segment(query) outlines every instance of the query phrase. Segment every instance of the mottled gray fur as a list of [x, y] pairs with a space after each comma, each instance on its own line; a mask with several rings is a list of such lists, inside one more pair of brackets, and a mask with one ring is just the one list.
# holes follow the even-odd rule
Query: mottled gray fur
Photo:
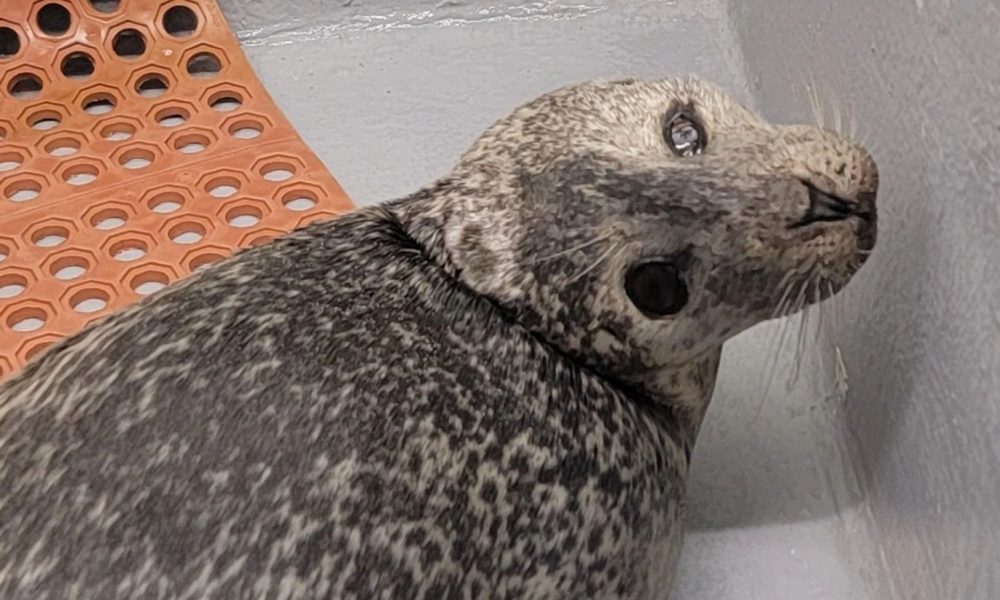
[[[722, 342], [749, 326], [831, 294], [846, 284], [874, 243], [875, 164], [862, 148], [828, 131], [768, 124], [710, 85], [693, 79], [589, 83], [561, 89], [525, 105], [489, 129], [446, 177], [408, 198], [315, 225], [221, 263], [64, 341], [0, 388], [0, 598], [311, 598], [665, 598], [677, 555], [689, 454], [713, 388]], [[654, 319], [639, 313], [623, 291], [625, 272], [637, 259], [681, 255], [691, 300], [676, 316]], [[679, 103], [692, 104], [709, 139], [703, 155], [684, 158], [672, 154], [662, 137], [664, 115]], [[865, 205], [872, 219], [855, 218], [795, 228], [811, 202], [805, 183]]]

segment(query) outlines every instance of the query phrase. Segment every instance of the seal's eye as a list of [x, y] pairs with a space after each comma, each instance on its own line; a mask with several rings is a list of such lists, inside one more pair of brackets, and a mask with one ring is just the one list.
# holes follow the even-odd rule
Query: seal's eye
[[664, 138], [671, 150], [678, 156], [685, 157], [701, 154], [705, 147], [706, 139], [704, 129], [697, 119], [684, 112], [678, 111], [667, 119], [664, 126]]
[[632, 303], [646, 315], [653, 318], [676, 314], [685, 306], [688, 300], [687, 287], [677, 267], [672, 263], [658, 260], [639, 263], [631, 268], [625, 276], [625, 291]]

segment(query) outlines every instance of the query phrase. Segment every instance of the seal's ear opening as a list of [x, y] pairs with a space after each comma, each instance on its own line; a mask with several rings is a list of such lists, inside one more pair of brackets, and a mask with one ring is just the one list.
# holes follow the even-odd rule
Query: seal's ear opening
[[660, 259], [638, 262], [630, 268], [625, 277], [625, 290], [629, 299], [642, 313], [651, 318], [660, 318], [678, 313], [688, 303], [688, 290], [680, 269], [676, 263]]

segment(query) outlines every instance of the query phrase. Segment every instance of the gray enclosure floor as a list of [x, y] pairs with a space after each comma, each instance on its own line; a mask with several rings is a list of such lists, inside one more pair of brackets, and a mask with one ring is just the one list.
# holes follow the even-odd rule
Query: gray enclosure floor
[[[320, 14], [262, 12], [230, 0], [222, 3], [261, 79], [305, 139], [359, 204], [370, 204], [405, 194], [443, 174], [482, 129], [524, 100], [565, 83], [594, 77], [649, 76], [693, 72], [722, 84], [751, 104], [739, 52], [722, 2], [656, 2], [565, 4], [547, 2], [476, 9], [477, 4], [413, 2], [415, 9], [385, 7], [393, 2], [352, 3], [305, 1]], [[821, 367], [788, 390], [784, 379], [791, 368], [786, 351], [765, 401], [763, 392], [775, 349], [775, 325], [743, 335], [728, 347], [723, 372], [695, 457], [689, 500], [689, 527], [674, 599], [864, 599], [864, 572], [874, 568], [852, 552], [863, 532], [836, 435], [837, 399], [831, 393], [829, 361], [806, 358]]]

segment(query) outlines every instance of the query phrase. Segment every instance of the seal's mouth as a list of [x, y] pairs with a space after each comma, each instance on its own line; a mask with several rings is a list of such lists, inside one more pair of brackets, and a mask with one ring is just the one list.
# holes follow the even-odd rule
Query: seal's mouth
[[809, 205], [805, 214], [801, 219], [790, 225], [790, 229], [800, 229], [818, 223], [840, 222], [853, 218], [858, 220], [856, 231], [858, 249], [865, 253], [873, 249], [875, 243], [876, 231], [875, 192], [860, 192], [855, 199], [848, 199], [822, 191], [807, 181], [802, 181], [808, 191]]

